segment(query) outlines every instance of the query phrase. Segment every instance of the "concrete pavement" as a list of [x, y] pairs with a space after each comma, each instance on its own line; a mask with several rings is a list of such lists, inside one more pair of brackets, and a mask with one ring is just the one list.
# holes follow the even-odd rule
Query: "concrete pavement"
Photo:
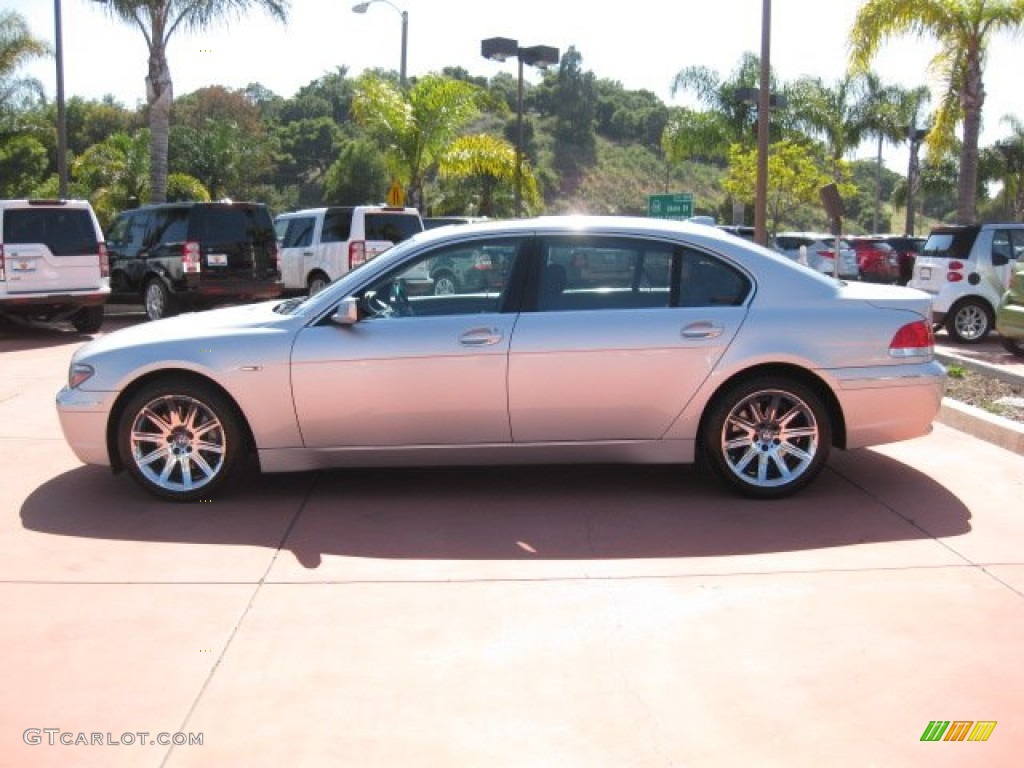
[[[237, 492], [214, 504], [168, 505], [148, 499], [127, 478], [79, 465], [61, 439], [52, 403], [77, 337], [40, 332], [0, 336], [0, 648], [6, 695], [0, 706], [0, 766], [423, 766], [1017, 765], [1024, 748], [1024, 668], [1015, 658], [1024, 634], [1024, 525], [1020, 513], [1024, 458], [940, 424], [925, 438], [866, 451], [835, 453], [821, 480], [795, 499], [762, 504], [738, 499], [690, 468], [629, 467], [328, 472], [246, 478]], [[934, 721], [996, 721], [986, 742], [921, 742], [923, 731]]]

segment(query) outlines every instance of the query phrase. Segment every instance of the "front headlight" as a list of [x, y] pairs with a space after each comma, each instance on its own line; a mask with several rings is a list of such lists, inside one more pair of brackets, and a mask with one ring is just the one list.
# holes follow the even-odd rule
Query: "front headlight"
[[95, 372], [93, 366], [82, 363], [72, 363], [69, 369], [68, 382], [69, 388], [74, 389], [78, 387], [93, 376]]

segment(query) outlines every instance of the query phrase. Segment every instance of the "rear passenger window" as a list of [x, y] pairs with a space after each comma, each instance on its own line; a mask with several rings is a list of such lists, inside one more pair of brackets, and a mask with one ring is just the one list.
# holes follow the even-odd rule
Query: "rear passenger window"
[[541, 311], [654, 308], [672, 306], [672, 288], [673, 246], [655, 241], [620, 238], [593, 237], [576, 239], [548, 239], [544, 244], [536, 307]]
[[387, 241], [397, 244], [407, 239], [423, 229], [422, 222], [418, 216], [414, 215], [384, 212], [378, 213], [367, 212], [365, 218], [366, 240], [371, 241]]
[[681, 264], [679, 283], [679, 307], [739, 306], [744, 302], [750, 290], [750, 284], [747, 277], [730, 265], [712, 256], [691, 250], [685, 250], [680, 254]]
[[351, 224], [353, 213], [351, 209], [330, 209], [326, 212], [325, 216], [321, 241], [325, 243], [332, 242], [345, 242], [350, 238]]

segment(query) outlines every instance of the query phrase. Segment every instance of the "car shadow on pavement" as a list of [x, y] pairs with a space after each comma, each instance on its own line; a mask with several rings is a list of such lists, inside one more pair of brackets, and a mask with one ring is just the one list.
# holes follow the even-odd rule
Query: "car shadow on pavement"
[[290, 551], [305, 568], [318, 568], [324, 556], [394, 559], [504, 560], [704, 557], [831, 548], [870, 543], [959, 536], [970, 531], [970, 512], [956, 496], [923, 473], [871, 450], [838, 455], [815, 483], [793, 498], [763, 503], [736, 497], [705, 473], [688, 466], [574, 466], [345, 470], [262, 476], [250, 469], [229, 494], [210, 503], [170, 504], [150, 498], [125, 476], [112, 477], [107, 470], [85, 466], [63, 474], [37, 488], [25, 501], [20, 512], [24, 528], [47, 534], [117, 540], [265, 547]]

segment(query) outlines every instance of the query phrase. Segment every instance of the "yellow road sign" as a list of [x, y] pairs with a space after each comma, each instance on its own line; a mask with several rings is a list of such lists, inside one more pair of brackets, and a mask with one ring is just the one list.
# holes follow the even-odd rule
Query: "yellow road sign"
[[404, 190], [398, 180], [394, 180], [387, 194], [387, 202], [390, 207], [400, 207], [404, 206], [405, 196]]

